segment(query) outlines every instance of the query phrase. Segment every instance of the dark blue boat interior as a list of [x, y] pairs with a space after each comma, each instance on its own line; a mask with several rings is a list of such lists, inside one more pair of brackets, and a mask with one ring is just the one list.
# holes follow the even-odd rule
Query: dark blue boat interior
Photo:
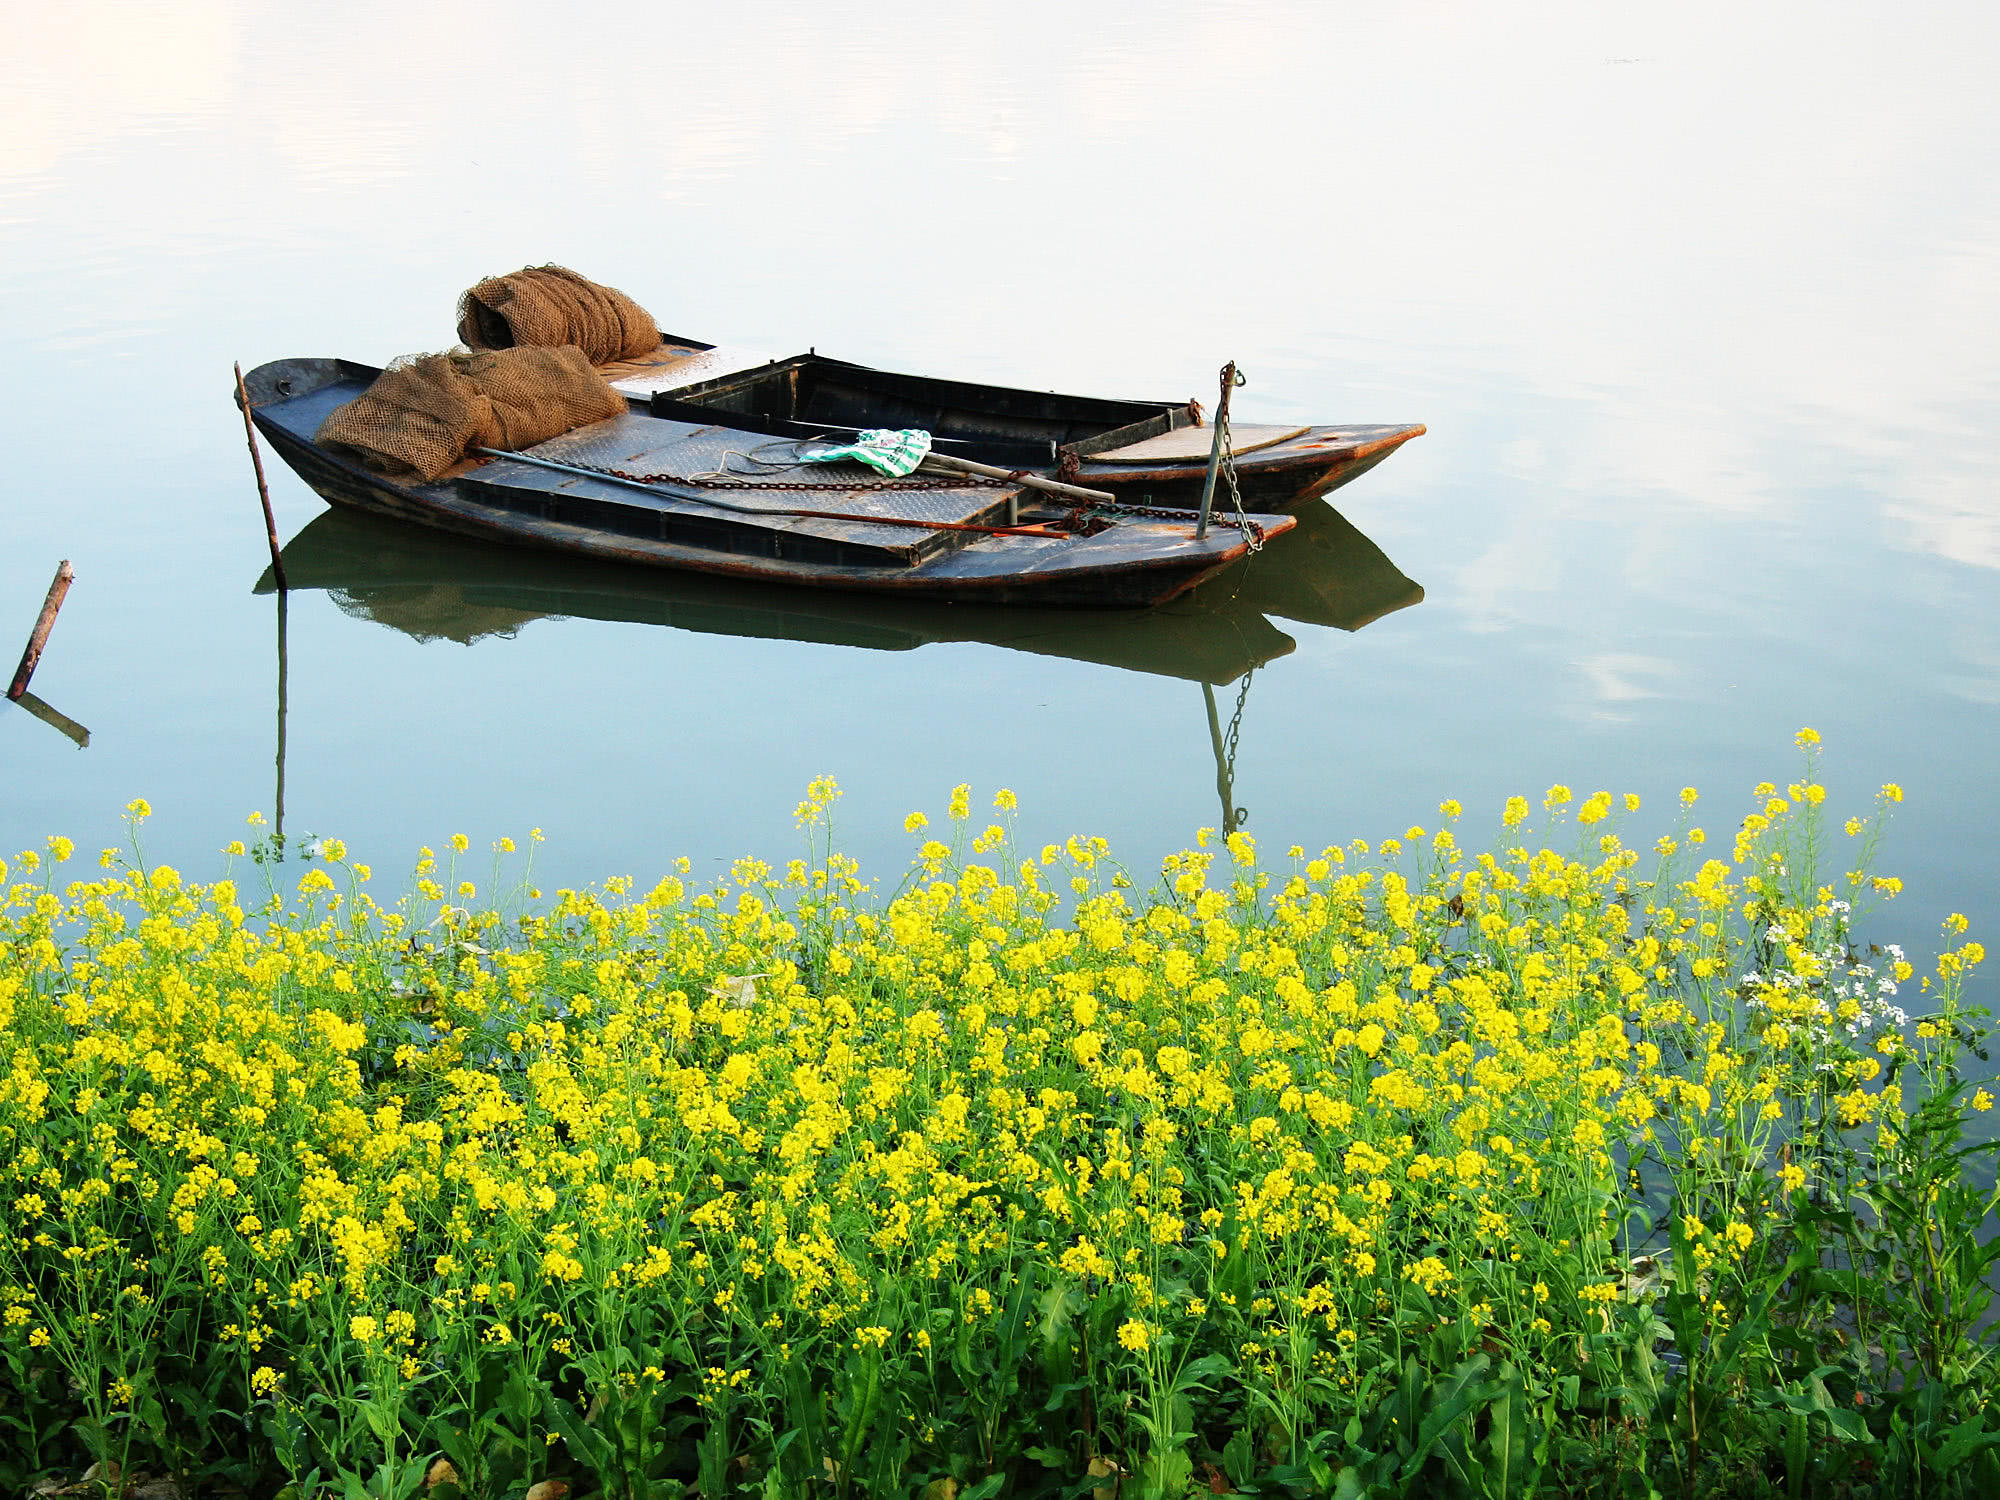
[[1126, 401], [1038, 392], [889, 372], [810, 354], [653, 396], [649, 408], [654, 415], [694, 420], [719, 413], [742, 428], [777, 436], [836, 435], [874, 428], [928, 430], [938, 452], [1008, 467], [1052, 468], [1065, 447], [1084, 455], [1169, 430], [1190, 421], [1185, 403]]

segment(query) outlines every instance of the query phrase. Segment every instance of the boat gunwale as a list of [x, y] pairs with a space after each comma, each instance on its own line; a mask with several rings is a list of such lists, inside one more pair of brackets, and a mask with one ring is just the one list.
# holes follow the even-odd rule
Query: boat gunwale
[[[1332, 445], [1325, 435], [1360, 426], [1391, 425], [1349, 423], [1316, 425], [1293, 437], [1233, 458], [1239, 473], [1254, 470], [1266, 476], [1297, 470], [1324, 467], [1335, 468], [1382, 456], [1428, 431], [1424, 424], [1409, 424], [1361, 442]], [[1080, 476], [1094, 482], [1178, 482], [1205, 475], [1207, 461], [1164, 464], [1153, 467], [1097, 462], [1087, 456], [1081, 460]]]

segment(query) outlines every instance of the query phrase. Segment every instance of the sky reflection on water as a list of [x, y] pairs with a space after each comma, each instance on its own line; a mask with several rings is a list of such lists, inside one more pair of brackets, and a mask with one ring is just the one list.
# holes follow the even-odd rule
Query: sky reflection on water
[[[1432, 432], [1338, 496], [1342, 512], [1426, 597], [1359, 632], [1299, 625], [1247, 698], [1235, 781], [1256, 833], [1278, 846], [1392, 832], [1456, 795], [1478, 810], [1555, 781], [1642, 791], [1656, 809], [1693, 781], [1732, 824], [1751, 782], [1789, 774], [1792, 729], [1819, 726], [1836, 799], [1858, 805], [1885, 778], [1911, 791], [1888, 860], [1910, 883], [1893, 925], [1914, 945], [1953, 907], [1993, 921], [2000, 825], [1989, 751], [2000, 706], [2000, 501], [1994, 482], [2000, 388], [2000, 141], [1989, 102], [2000, 16], [1965, 3], [1878, 18], [1825, 6], [1485, 9], [1455, 5], [590, 7], [575, 14], [592, 45], [550, 45], [546, 12], [501, 4], [284, 13], [202, 3], [23, 13], [11, 29], [17, 77], [0, 101], [0, 272], [16, 353], [0, 377], [13, 470], [0, 603], [24, 631], [58, 556], [79, 574], [35, 687], [96, 736], [86, 752], [21, 713], [0, 712], [9, 847], [54, 829], [109, 842], [127, 797], [154, 801], [153, 851], [195, 870], [269, 792], [273, 614], [250, 590], [263, 547], [226, 377], [230, 361], [333, 352], [370, 360], [450, 342], [452, 299], [480, 274], [555, 259], [627, 288], [680, 333], [953, 375], [1117, 395], [1205, 394], [1226, 357], [1247, 369], [1246, 419], [1424, 420]], [[902, 652], [558, 612], [476, 640], [416, 639], [309, 592], [291, 607], [291, 819], [396, 868], [420, 840], [548, 828], [553, 879], [654, 872], [672, 855], [788, 854], [791, 804], [813, 774], [840, 777], [847, 842], [877, 865], [901, 858], [900, 817], [962, 780], [1019, 791], [1030, 837], [1103, 831], [1139, 871], [1219, 814], [1199, 680], [959, 635]], [[303, 532], [323, 507], [282, 468], [273, 477], [282, 535]]]

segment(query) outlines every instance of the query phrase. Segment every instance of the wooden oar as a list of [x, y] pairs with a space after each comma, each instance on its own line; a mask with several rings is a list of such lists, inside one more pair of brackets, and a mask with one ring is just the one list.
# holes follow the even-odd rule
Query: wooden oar
[[933, 472], [955, 472], [1017, 483], [1025, 487], [1056, 495], [1077, 502], [1096, 504], [1116, 504], [1116, 497], [1111, 493], [1074, 486], [1034, 475], [938, 453], [933, 450], [919, 465], [920, 470], [929, 469]]

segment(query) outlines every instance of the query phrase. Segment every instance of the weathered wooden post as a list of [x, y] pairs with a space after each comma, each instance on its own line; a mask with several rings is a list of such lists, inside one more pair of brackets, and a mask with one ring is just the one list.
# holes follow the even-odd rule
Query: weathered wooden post
[[287, 734], [287, 672], [288, 666], [287, 629], [288, 593], [281, 587], [277, 594], [277, 658], [276, 723], [274, 833], [278, 854], [282, 858], [284, 850], [285, 779]]
[[23, 692], [16, 701], [20, 707], [65, 735], [81, 749], [89, 747], [90, 733], [88, 729], [46, 703], [31, 692]]
[[1230, 442], [1229, 409], [1232, 390], [1245, 382], [1237, 370], [1235, 362], [1231, 360], [1220, 371], [1220, 394], [1213, 426], [1213, 436], [1195, 534], [1197, 540], [1205, 540], [1209, 527], [1217, 478], [1222, 464], [1226, 461], [1233, 463], [1233, 453], [1226, 453], [1225, 449]]
[[236, 385], [265, 521], [274, 577], [281, 595], [288, 589], [274, 519], [249, 400], [239, 361], [234, 366]]
[[7, 693], [9, 701], [19, 701], [25, 692], [38, 663], [57, 614], [75, 574], [67, 559], [61, 561]]

